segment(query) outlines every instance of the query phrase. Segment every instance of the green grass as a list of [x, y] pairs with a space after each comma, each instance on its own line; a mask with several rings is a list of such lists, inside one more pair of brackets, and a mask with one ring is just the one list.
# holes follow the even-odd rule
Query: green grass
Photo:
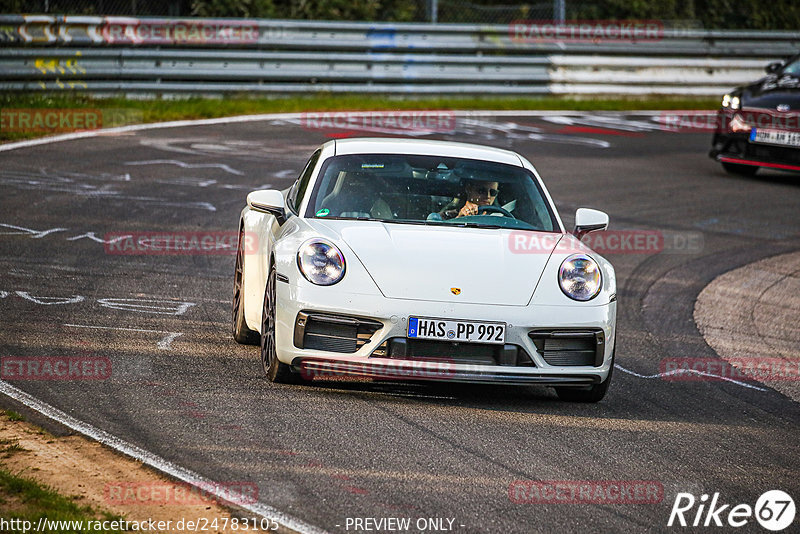
[[[246, 95], [235, 95], [220, 99], [198, 98], [143, 100], [119, 98], [97, 99], [79, 94], [26, 95], [7, 93], [0, 96], [0, 108], [57, 108], [62, 109], [79, 108], [128, 110], [135, 122], [156, 122], [187, 119], [197, 119], [249, 114], [285, 112], [352, 110], [422, 109], [475, 110], [550, 110], [613, 111], [671, 109], [716, 109], [719, 103], [717, 98], [650, 97], [636, 98], [609, 98], [515, 97], [497, 96], [475, 97], [434, 97], [418, 98], [355, 94], [317, 94], [309, 96], [290, 96], [267, 98], [253, 98]], [[0, 130], [0, 142], [43, 136], [53, 132], [13, 132]]]
[[[76, 521], [85, 521], [104, 520], [112, 521], [124, 518], [102, 511], [98, 511], [89, 506], [81, 506], [75, 503], [73, 499], [64, 496], [53, 490], [30, 479], [18, 476], [5, 469], [0, 467], [0, 518], [8, 521], [14, 519], [31, 522], [35, 527], [40, 517], [45, 517], [49, 520]], [[50, 529], [50, 533], [72, 533], [75, 529]], [[103, 533], [120, 532], [119, 530], [104, 530]]]
[[1, 449], [0, 448], [0, 453], [2, 453], [4, 458], [9, 458], [15, 454], [21, 452], [28, 451], [24, 448], [17, 442], [9, 442], [9, 440], [0, 440], [0, 445], [7, 445]]
[[10, 421], [25, 421], [24, 417], [20, 414], [12, 410], [3, 410], [3, 413], [8, 417]]

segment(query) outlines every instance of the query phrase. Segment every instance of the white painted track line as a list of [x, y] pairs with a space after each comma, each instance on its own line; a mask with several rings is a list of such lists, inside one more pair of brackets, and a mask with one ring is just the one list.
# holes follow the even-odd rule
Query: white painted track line
[[[225, 489], [219, 487], [211, 481], [192, 471], [177, 465], [161, 457], [118, 438], [107, 432], [81, 421], [17, 388], [5, 381], [0, 380], [0, 392], [68, 428], [145, 464], [175, 479], [201, 488], [203, 492], [215, 495], [222, 503]], [[324, 534], [326, 531], [285, 514], [263, 503], [257, 502], [253, 504], [231, 503], [236, 507], [240, 508], [260, 517], [273, 519], [285, 528], [304, 534]]]
[[[257, 114], [194, 120], [186, 120], [138, 124], [113, 128], [82, 131], [3, 144], [0, 144], [0, 152], [52, 143], [100, 136], [104, 135], [146, 130], [167, 128], [224, 124], [270, 120], [298, 120], [304, 117], [309, 113], [327, 113], [331, 114], [344, 113], [354, 116], [360, 114], [368, 115], [374, 111], [360, 111], [332, 110], [331, 111]], [[511, 116], [537, 117], [554, 116], [579, 116], [588, 113], [599, 116], [626, 114], [631, 115], [654, 116], [664, 113], [664, 111], [645, 110], [641, 111], [595, 111], [545, 110], [426, 110], [430, 111], [446, 111], [456, 116], [494, 116], [498, 117]], [[418, 110], [398, 110], [411, 113]]]

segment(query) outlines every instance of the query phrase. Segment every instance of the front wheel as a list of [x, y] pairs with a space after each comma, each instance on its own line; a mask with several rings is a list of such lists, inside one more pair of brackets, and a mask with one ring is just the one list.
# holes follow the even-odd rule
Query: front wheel
[[275, 319], [276, 299], [276, 270], [273, 264], [270, 269], [265, 293], [262, 314], [261, 337], [261, 361], [264, 372], [269, 380], [276, 383], [293, 383], [298, 381], [297, 374], [293, 372], [290, 366], [279, 361], [276, 352]]
[[750, 177], [755, 175], [760, 167], [750, 165], [738, 164], [734, 163], [722, 162], [721, 164], [726, 172], [737, 175]]
[[244, 231], [240, 229], [238, 243], [235, 266], [234, 287], [234, 292], [232, 304], [232, 332], [234, 340], [240, 344], [257, 345], [259, 342], [259, 334], [247, 326], [244, 316], [244, 302], [243, 281]]
[[612, 354], [611, 365], [607, 378], [601, 383], [586, 387], [576, 388], [578, 387], [556, 387], [555, 389], [559, 399], [569, 402], [588, 403], [597, 403], [603, 399], [611, 382], [614, 366], [614, 357]]

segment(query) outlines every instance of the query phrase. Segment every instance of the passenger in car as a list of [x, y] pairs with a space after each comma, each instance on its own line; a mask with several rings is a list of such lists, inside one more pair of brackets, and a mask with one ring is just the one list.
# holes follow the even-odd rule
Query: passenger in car
[[333, 192], [326, 196], [320, 204], [335, 216], [350, 218], [367, 217], [381, 219], [390, 219], [394, 218], [391, 208], [381, 197], [381, 191], [386, 190], [387, 186], [382, 178], [369, 173], [350, 173], [341, 177]]

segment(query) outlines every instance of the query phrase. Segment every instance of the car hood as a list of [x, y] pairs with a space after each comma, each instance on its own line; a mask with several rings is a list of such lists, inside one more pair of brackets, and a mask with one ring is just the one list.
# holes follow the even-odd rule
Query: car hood
[[540, 234], [535, 250], [526, 249], [526, 254], [513, 251], [514, 236], [521, 234], [520, 230], [467, 228], [388, 223], [369, 221], [320, 220], [316, 218], [315, 223], [325, 227], [349, 247], [361, 262], [384, 295], [393, 298], [465, 303], [524, 306], [529, 303], [551, 253], [563, 235], [558, 233], [524, 232], [530, 244], [530, 234]]
[[775, 110], [778, 105], [788, 105], [792, 111], [800, 111], [800, 79], [786, 75], [778, 76], [770, 75], [751, 85], [744, 87], [740, 90], [743, 107], [770, 110]]

